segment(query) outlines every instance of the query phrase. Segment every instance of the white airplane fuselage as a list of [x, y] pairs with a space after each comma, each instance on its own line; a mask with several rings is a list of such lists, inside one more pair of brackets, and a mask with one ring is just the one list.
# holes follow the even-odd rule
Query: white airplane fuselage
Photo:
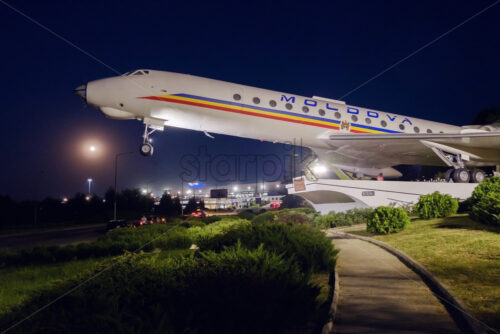
[[[456, 134], [465, 131], [462, 127], [429, 121], [381, 111], [348, 105], [343, 102], [319, 97], [306, 97], [189, 75], [168, 72], [148, 70], [138, 70], [121, 76], [88, 82], [85, 93], [87, 103], [97, 107], [109, 117], [117, 119], [137, 119], [158, 129], [167, 126], [274, 142], [299, 143], [314, 150], [329, 150], [328, 138], [338, 135], [381, 134]], [[374, 166], [377, 170], [385, 166]]]

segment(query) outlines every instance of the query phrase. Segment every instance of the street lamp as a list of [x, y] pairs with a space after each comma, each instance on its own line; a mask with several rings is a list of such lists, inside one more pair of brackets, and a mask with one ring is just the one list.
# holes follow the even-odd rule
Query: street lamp
[[88, 185], [88, 193], [90, 197], [91, 194], [91, 184], [93, 180], [90, 178], [87, 179]]
[[114, 209], [113, 220], [117, 220], [117, 181], [118, 163], [118, 159], [119, 157], [124, 155], [133, 154], [133, 152], [120, 152], [122, 153], [117, 153], [115, 156], [115, 167], [114, 186]]

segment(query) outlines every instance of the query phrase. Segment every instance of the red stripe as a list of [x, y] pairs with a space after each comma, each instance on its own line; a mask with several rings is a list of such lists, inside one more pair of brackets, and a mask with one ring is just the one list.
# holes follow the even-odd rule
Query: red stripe
[[265, 115], [261, 114], [257, 114], [241, 110], [218, 106], [208, 105], [196, 102], [186, 101], [181, 101], [173, 99], [163, 97], [151, 96], [146, 97], [139, 97], [145, 99], [163, 101], [188, 105], [218, 110], [225, 111], [253, 116], [256, 116], [270, 119], [286, 121], [296, 123], [315, 126], [320, 127], [331, 129], [338, 130], [338, 127], [321, 124], [305, 121], [289, 119], [277, 116]]

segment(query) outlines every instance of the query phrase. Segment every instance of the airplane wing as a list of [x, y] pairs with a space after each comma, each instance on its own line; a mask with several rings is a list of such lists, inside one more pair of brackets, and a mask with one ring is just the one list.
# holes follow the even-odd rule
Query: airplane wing
[[433, 150], [438, 149], [453, 154], [461, 154], [464, 158], [466, 165], [473, 166], [488, 166], [500, 164], [500, 131], [493, 132], [470, 132], [451, 134], [370, 134], [340, 135], [332, 133], [325, 133], [320, 139], [327, 149], [313, 149], [320, 159], [333, 164], [369, 168], [383, 168], [403, 164], [410, 164], [442, 166], [447, 166]]

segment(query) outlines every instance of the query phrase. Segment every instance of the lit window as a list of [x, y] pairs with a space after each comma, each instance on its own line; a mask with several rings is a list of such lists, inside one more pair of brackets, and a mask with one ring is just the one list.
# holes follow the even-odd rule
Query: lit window
[[241, 95], [239, 94], [234, 94], [233, 97], [233, 99], [237, 101], [241, 100]]
[[365, 118], [365, 122], [368, 124], [371, 124], [371, 119], [369, 118]]
[[321, 116], [324, 116], [325, 115], [325, 111], [323, 109], [319, 109], [319, 111], [318, 111]]
[[399, 127], [402, 131], [403, 130], [405, 129], [405, 126], [402, 124], [400, 124]]
[[285, 109], [291, 110], [293, 107], [293, 105], [289, 103], [286, 103], [285, 107], [287, 108]]
[[255, 104], [259, 104], [260, 103], [260, 99], [258, 97], [254, 97], [253, 99], [253, 103]]
[[352, 121], [356, 122], [357, 120], [358, 122], [358, 117], [356, 115], [352, 115], [351, 117]]
[[271, 107], [276, 107], [277, 103], [275, 102], [277, 101], [271, 100], [270, 99], [269, 104]]
[[307, 106], [303, 106], [302, 109], [302, 110], [304, 113], [308, 113], [309, 112], [309, 108]]
[[387, 126], [387, 122], [384, 120], [382, 120], [381, 123], [382, 127], [386, 127]]
[[334, 118], [340, 119], [341, 117], [341, 116], [340, 112], [336, 111], [338, 112], [335, 112], [334, 116], [336, 117]]

